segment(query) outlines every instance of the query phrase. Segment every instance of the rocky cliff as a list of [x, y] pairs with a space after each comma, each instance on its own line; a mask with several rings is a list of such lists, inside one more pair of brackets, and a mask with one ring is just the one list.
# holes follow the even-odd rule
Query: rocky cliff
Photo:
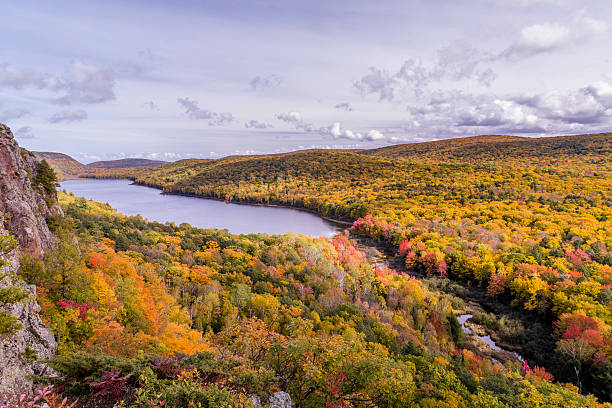
[[43, 323], [38, 314], [40, 308], [36, 301], [36, 288], [14, 278], [18, 265], [20, 255], [24, 253], [42, 256], [45, 250], [53, 247], [56, 240], [46, 224], [49, 217], [62, 215], [55, 194], [46, 192], [44, 188], [34, 183], [39, 167], [39, 159], [29, 152], [19, 147], [8, 127], [0, 123], [0, 235], [12, 234], [19, 241], [19, 248], [4, 257], [11, 263], [0, 271], [0, 276], [5, 276], [0, 281], [0, 289], [10, 286], [21, 286], [29, 295], [27, 300], [5, 306], [2, 310], [17, 317], [22, 329], [9, 336], [0, 336], [0, 393], [17, 393], [28, 391], [31, 386], [28, 376], [34, 374], [44, 374], [50, 369], [42, 362], [51, 357], [57, 347], [53, 334]]

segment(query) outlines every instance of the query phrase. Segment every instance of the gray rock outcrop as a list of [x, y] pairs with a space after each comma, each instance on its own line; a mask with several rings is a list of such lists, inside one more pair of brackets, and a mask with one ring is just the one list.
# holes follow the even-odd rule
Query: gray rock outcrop
[[0, 210], [5, 228], [19, 240], [20, 250], [41, 256], [44, 250], [54, 246], [55, 239], [48, 227], [46, 221], [49, 217], [63, 214], [54, 196], [49, 196], [42, 186], [34, 185], [32, 181], [36, 176], [40, 160], [32, 153], [19, 147], [7, 125], [0, 124]]
[[[280, 391], [275, 393], [269, 397], [268, 404], [264, 407], [269, 408], [291, 408], [291, 398], [289, 394], [282, 391]], [[255, 407], [262, 407], [260, 396], [254, 395], [251, 397], [251, 401]]]
[[26, 300], [4, 306], [2, 310], [17, 317], [21, 327], [16, 333], [0, 337], [0, 393], [17, 394], [31, 390], [32, 385], [28, 377], [33, 374], [47, 374], [50, 370], [42, 361], [50, 358], [56, 350], [57, 344], [51, 330], [44, 325], [38, 313], [40, 308], [36, 301], [36, 287], [21, 282], [16, 276], [20, 254], [27, 253], [41, 257], [45, 250], [54, 247], [55, 239], [47, 224], [47, 218], [62, 215], [56, 197], [47, 194], [41, 186], [32, 185], [37, 172], [39, 160], [31, 153], [19, 147], [8, 127], [0, 123], [0, 235], [12, 234], [19, 241], [19, 248], [4, 257], [11, 263], [0, 270], [0, 276], [5, 276], [0, 282], [0, 288], [19, 286], [30, 295]]
[[291, 398], [289, 394], [282, 391], [280, 391], [273, 394], [269, 399], [269, 403], [268, 408], [291, 408]]

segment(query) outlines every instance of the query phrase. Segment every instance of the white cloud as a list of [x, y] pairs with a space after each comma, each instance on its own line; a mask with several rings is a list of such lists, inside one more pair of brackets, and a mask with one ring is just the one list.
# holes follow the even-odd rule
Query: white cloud
[[608, 123], [612, 118], [612, 84], [607, 82], [597, 82], [576, 90], [566, 92], [552, 91], [534, 95], [525, 95], [515, 98], [517, 102], [536, 111], [540, 117], [553, 121], [567, 124], [588, 125], [594, 125]]
[[222, 113], [213, 112], [199, 108], [198, 102], [186, 97], [184, 98], [178, 98], [177, 101], [185, 109], [185, 113], [192, 119], [204, 120], [208, 120], [209, 126], [219, 126], [234, 121], [234, 116], [229, 112], [220, 112]]
[[354, 83], [354, 87], [363, 95], [373, 94], [378, 95], [379, 101], [392, 101], [400, 94], [404, 96], [422, 96], [427, 88], [431, 85], [445, 81], [474, 81], [479, 85], [490, 86], [497, 76], [491, 68], [482, 66], [491, 60], [490, 56], [463, 42], [455, 41], [449, 45], [441, 48], [437, 52], [437, 57], [433, 64], [426, 64], [419, 58], [410, 58], [406, 60], [398, 71], [393, 73], [381, 68], [370, 67], [369, 73]]
[[404, 125], [412, 134], [427, 135], [441, 135], [490, 133], [529, 134], [580, 132], [598, 129], [605, 130], [612, 120], [612, 83], [600, 81], [581, 88], [567, 91], [552, 91], [537, 93], [501, 96], [483, 95], [475, 95], [454, 91], [440, 91], [432, 94], [427, 102], [408, 107], [411, 122]]
[[571, 32], [567, 27], [557, 24], [536, 24], [522, 28], [518, 40], [501, 54], [502, 57], [510, 58], [517, 57], [525, 57], [555, 50], [570, 44], [573, 39]]
[[358, 81], [354, 83], [354, 87], [363, 95], [374, 94], [378, 94], [379, 101], [383, 101], [385, 100], [392, 101], [395, 96], [395, 88], [399, 85], [398, 74], [392, 74], [386, 70], [373, 67], [369, 67], [369, 73], [365, 75]]
[[76, 58], [69, 67], [65, 75], [58, 86], [58, 88], [64, 90], [67, 94], [55, 100], [57, 103], [67, 105], [76, 103], [95, 104], [101, 103], [113, 100], [116, 98], [114, 93], [115, 75], [112, 69], [99, 67], [85, 63]]
[[513, 101], [501, 99], [496, 99], [489, 103], [483, 104], [469, 108], [459, 112], [457, 126], [501, 128], [511, 129], [522, 132], [538, 132], [543, 130], [539, 124], [539, 118], [527, 108]]
[[590, 39], [594, 37], [605, 33], [609, 30], [609, 26], [607, 22], [587, 16], [584, 12], [576, 14], [569, 25], [563, 25], [556, 23], [546, 23], [530, 25], [522, 28], [519, 34], [519, 38], [498, 56], [502, 58], [522, 58], [550, 52], [564, 48]]
[[268, 123], [262, 122], [255, 120], [249, 120], [251, 121], [245, 123], [245, 128], [262, 129], [271, 128], [274, 126]]
[[21, 69], [4, 65], [0, 66], [0, 86], [20, 90], [28, 88], [43, 89], [59, 93], [64, 93], [64, 95], [54, 99], [53, 102], [58, 104], [69, 105], [77, 103], [96, 104], [114, 100], [115, 75], [113, 69], [100, 67], [75, 59], [68, 67], [62, 77], [27, 69]]
[[64, 110], [59, 112], [58, 112], [51, 116], [48, 120], [51, 123], [61, 123], [63, 122], [68, 123], [80, 121], [84, 120], [88, 118], [87, 112], [83, 110], [79, 110], [73, 111]]
[[380, 131], [373, 129], [371, 130], [369, 130], [365, 137], [366, 139], [371, 141], [380, 140], [384, 138], [384, 136]]
[[298, 130], [302, 130], [306, 132], [309, 132], [313, 130], [313, 125], [304, 121], [300, 113], [296, 111], [285, 113], [280, 113], [276, 115], [277, 119], [290, 124], [294, 126]]
[[583, 34], [593, 34], [597, 35], [606, 33], [610, 27], [608, 22], [587, 16], [584, 11], [580, 11], [577, 15], [574, 20], [577, 28], [583, 32]]
[[78, 152], [73, 155], [74, 158], [84, 163], [88, 163], [97, 161], [114, 160], [118, 160], [128, 158], [140, 158], [153, 160], [172, 161], [189, 158], [196, 158], [204, 156], [197, 153], [158, 152], [137, 152], [131, 153], [121, 152], [117, 152], [101, 154], [94, 154], [83, 152]]
[[343, 128], [339, 122], [336, 122], [331, 125], [327, 127], [323, 127], [319, 129], [319, 134], [326, 136], [330, 136], [334, 139], [345, 139], [359, 141], [373, 141], [380, 140], [384, 138], [383, 134], [377, 130], [371, 130], [364, 135], [363, 133], [355, 132], [349, 129]]
[[567, 4], [570, 0], [493, 0], [496, 2], [505, 5], [516, 7], [527, 7], [539, 5], [550, 5], [559, 6]]

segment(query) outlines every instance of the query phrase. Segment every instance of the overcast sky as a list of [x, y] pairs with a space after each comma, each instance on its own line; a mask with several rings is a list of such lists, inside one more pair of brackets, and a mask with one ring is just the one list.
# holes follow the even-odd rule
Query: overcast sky
[[0, 121], [9, 124], [22, 145], [33, 150], [65, 152], [84, 162], [130, 156], [166, 159], [284, 151], [315, 147], [368, 147], [469, 135], [497, 133], [533, 136], [596, 132], [612, 129], [612, 1], [606, 0], [330, 0], [110, 1], [36, 1], [20, 0], [0, 5]]

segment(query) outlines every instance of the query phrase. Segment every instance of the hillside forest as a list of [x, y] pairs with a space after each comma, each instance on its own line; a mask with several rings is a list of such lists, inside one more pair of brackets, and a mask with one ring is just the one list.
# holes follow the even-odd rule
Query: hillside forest
[[[259, 204], [274, 204], [308, 209], [327, 217], [352, 222], [351, 228], [331, 239], [292, 235], [231, 235], [224, 231], [196, 229], [188, 225], [159, 224], [121, 215], [109, 206], [58, 193], [66, 217], [50, 220], [60, 244], [42, 260], [28, 256], [21, 261], [21, 278], [37, 286], [44, 321], [53, 329], [61, 347], [51, 364], [61, 376], [39, 379], [86, 406], [254, 406], [277, 391], [287, 391], [296, 407], [558, 407], [608, 406], [612, 398], [612, 161], [612, 134], [536, 139], [489, 136], [363, 151], [304, 151], [278, 155], [230, 157], [216, 160], [185, 160], [153, 168], [99, 170], [94, 177], [125, 177], [167, 192]], [[473, 314], [473, 320], [498, 341], [525, 357], [526, 361], [500, 361], [480, 354], [469, 342], [456, 316], [476, 300], [486, 309]], [[371, 261], [362, 249], [367, 243], [388, 254], [390, 262], [380, 265]]]

